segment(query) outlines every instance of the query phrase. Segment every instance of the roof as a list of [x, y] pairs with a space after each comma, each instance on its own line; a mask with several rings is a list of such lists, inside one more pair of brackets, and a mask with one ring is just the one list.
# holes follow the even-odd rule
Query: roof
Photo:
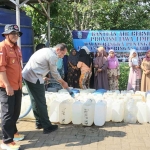
[[[10, 1], [11, 0], [0, 0], [0, 6], [7, 6], [12, 8], [16, 8], [15, 4]], [[39, 3], [39, 1], [37, 0], [30, 0], [25, 4], [30, 4]], [[54, 0], [41, 0], [41, 2], [47, 2], [45, 1], [50, 2], [51, 2]], [[21, 0], [19, 1], [21, 5], [22, 2], [25, 2], [25, 0]]]
[[[0, 4], [6, 3], [6, 5], [9, 1], [11, 4], [10, 0], [0, 0]], [[38, 3], [38, 0], [30, 0], [26, 3]], [[52, 2], [54, 0], [46, 0], [44, 1]], [[20, 0], [20, 3], [24, 2], [26, 0]], [[41, 1], [42, 1], [43, 0], [41, 0]]]

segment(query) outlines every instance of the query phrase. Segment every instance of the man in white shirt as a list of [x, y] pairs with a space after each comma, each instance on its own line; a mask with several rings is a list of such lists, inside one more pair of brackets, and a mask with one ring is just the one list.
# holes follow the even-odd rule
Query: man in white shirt
[[62, 43], [63, 44], [58, 44], [53, 48], [43, 48], [35, 52], [30, 58], [28, 62], [24, 68], [22, 72], [22, 75], [26, 84], [30, 97], [32, 103], [32, 107], [33, 111], [36, 121], [36, 128], [39, 129], [43, 128], [43, 133], [46, 134], [47, 134], [57, 129], [59, 127], [56, 125], [52, 125], [50, 121], [49, 120], [47, 109], [46, 101], [45, 97], [44, 78], [50, 70], [52, 76], [61, 84], [63, 88], [67, 89], [68, 88], [68, 84], [62, 79], [57, 70], [57, 62], [58, 58], [63, 58], [66, 53], [67, 53], [67, 49], [66, 45]]

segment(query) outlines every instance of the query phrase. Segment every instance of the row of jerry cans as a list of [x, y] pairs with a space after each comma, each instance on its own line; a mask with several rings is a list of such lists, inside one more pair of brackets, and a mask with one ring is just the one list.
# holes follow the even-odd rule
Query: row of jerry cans
[[[144, 93], [142, 94], [134, 94], [128, 93], [123, 95], [121, 94], [119, 95], [114, 97], [107, 94], [106, 93], [104, 97], [103, 95], [104, 98], [107, 102], [107, 114], [106, 121], [110, 121], [111, 120], [114, 122], [120, 122], [122, 121], [130, 123], [136, 123], [137, 120], [139, 123], [143, 123], [150, 122], [150, 98], [147, 96], [146, 100], [145, 97]], [[108, 96], [106, 97], [105, 97], [106, 95]]]
[[59, 122], [62, 124], [67, 124], [71, 122], [71, 120], [73, 124], [82, 124], [86, 126], [91, 126], [93, 123], [98, 126], [102, 126], [107, 121], [120, 122], [122, 121], [130, 123], [136, 123], [137, 120], [139, 123], [150, 122], [150, 101], [144, 102], [142, 96], [140, 95], [131, 95], [128, 97], [122, 97], [117, 96], [115, 101], [112, 97], [109, 97], [103, 100], [99, 100], [97, 101], [90, 99], [85, 100], [87, 101], [76, 101], [68, 103], [68, 101], [65, 101], [65, 106], [62, 102], [57, 108], [57, 110], [55, 113], [59, 115], [57, 115], [57, 119], [53, 116], [54, 110], [53, 104], [56, 102], [54, 100], [51, 104], [52, 109], [50, 109], [51, 114], [49, 114], [51, 122]]
[[[61, 100], [62, 101], [66, 100], [67, 99], [71, 99], [71, 96], [68, 94], [59, 94], [51, 92], [46, 92], [45, 95], [47, 107], [48, 112], [50, 112], [50, 110], [51, 102], [57, 99]], [[26, 113], [31, 104], [30, 96], [28, 95], [24, 95], [26, 96], [22, 96], [22, 100], [21, 109], [20, 116], [21, 116]], [[28, 119], [35, 119], [34, 114], [33, 116], [33, 112], [32, 110], [23, 118]]]
[[[76, 125], [81, 124], [87, 126], [91, 126], [93, 123], [93, 121], [95, 125], [99, 125], [100, 126], [104, 125], [106, 116], [106, 102], [101, 100], [96, 103], [95, 102], [94, 100], [88, 99], [83, 104], [83, 102], [79, 100], [72, 102], [74, 101], [70, 101], [66, 100], [61, 102], [59, 101], [54, 101], [51, 103], [51, 107], [49, 115], [51, 123], [52, 122], [58, 122], [61, 124], [68, 124], [71, 122]], [[104, 113], [101, 113], [102, 112]]]
[[[97, 96], [90, 94], [81, 94], [81, 97], [78, 97], [80, 100], [71, 99], [70, 95], [68, 94], [58, 94], [48, 93], [50, 94], [46, 94], [46, 98], [49, 117], [51, 122], [59, 122], [62, 124], [67, 124], [71, 122], [71, 120], [73, 124], [82, 124], [86, 126], [91, 126], [93, 123], [98, 126], [102, 126], [106, 121], [120, 122], [124, 120], [125, 122], [134, 123], [138, 120], [138, 122], [142, 123], [146, 122], [150, 122], [150, 103], [148, 99], [147, 98], [147, 103], [143, 102], [143, 97], [140, 95], [136, 95], [130, 94], [122, 95], [122, 94], [115, 96], [117, 95], [113, 93], [107, 93], [102, 96]], [[24, 112], [29, 105], [30, 101], [30, 100], [29, 96], [24, 96], [24, 99], [29, 99], [23, 101], [22, 106], [21, 113], [25, 113]], [[28, 114], [27, 118], [34, 119], [34, 117], [32, 111]]]

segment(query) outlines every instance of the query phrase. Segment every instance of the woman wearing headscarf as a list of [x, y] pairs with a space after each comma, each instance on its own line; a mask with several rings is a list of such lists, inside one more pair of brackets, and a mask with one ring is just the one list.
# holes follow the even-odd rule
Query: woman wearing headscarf
[[141, 85], [141, 91], [145, 91], [146, 92], [150, 90], [150, 51], [149, 49], [146, 53], [146, 57], [144, 58], [142, 62], [141, 67], [143, 71]]
[[108, 79], [107, 72], [108, 62], [106, 57], [104, 56], [105, 54], [103, 50], [103, 49], [99, 50], [98, 49], [97, 56], [94, 61], [95, 74], [94, 81], [94, 85], [95, 89], [104, 89], [109, 90]]
[[139, 59], [138, 54], [136, 50], [135, 49], [131, 49], [130, 51], [129, 60], [129, 66], [130, 68], [128, 80], [127, 90], [129, 90], [140, 91], [141, 85], [141, 67], [140, 69], [141, 62], [140, 57]]
[[103, 46], [99, 46], [97, 49], [99, 53], [100, 52], [102, 51], [103, 52], [103, 56], [107, 57], [108, 55], [108, 54]]
[[118, 90], [119, 88], [118, 84], [119, 86], [118, 80], [120, 75], [120, 71], [118, 59], [115, 55], [115, 53], [113, 49], [111, 49], [110, 51], [109, 49], [109, 54], [107, 58], [108, 62], [108, 73], [107, 71], [108, 75], [109, 89], [112, 90]]
[[67, 77], [68, 85], [71, 87], [75, 88], [79, 88], [79, 83], [80, 71], [77, 67], [78, 59], [79, 56], [77, 51], [74, 49], [72, 49], [68, 58], [68, 73]]
[[63, 57], [63, 61], [64, 71], [64, 80], [67, 82], [68, 68], [68, 55], [66, 55]]
[[81, 74], [79, 80], [79, 85], [81, 89], [86, 89], [90, 87], [90, 79], [92, 74], [91, 70], [92, 66], [92, 60], [90, 56], [90, 50], [85, 46], [84, 46], [80, 49], [79, 54], [79, 58], [78, 62], [77, 67], [80, 68]]

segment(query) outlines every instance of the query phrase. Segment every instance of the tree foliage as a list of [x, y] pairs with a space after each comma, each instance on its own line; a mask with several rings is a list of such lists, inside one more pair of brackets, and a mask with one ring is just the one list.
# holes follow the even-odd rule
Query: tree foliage
[[[72, 40], [72, 34], [71, 34], [73, 30], [143, 30], [150, 29], [150, 0], [53, 0], [50, 6], [50, 15], [51, 21], [50, 25], [51, 31], [50, 36], [51, 34], [51, 46], [55, 45], [62, 42], [68, 45], [69, 51], [73, 47]], [[23, 8], [26, 12], [28, 16], [32, 17], [32, 24], [34, 32], [34, 38], [35, 44], [42, 42], [46, 42], [45, 39], [47, 39], [47, 17], [35, 9], [36, 8], [43, 12], [42, 7], [38, 4], [33, 4], [34, 8], [30, 6], [27, 6]], [[119, 86], [120, 90], [125, 90], [127, 86], [129, 68], [127, 64], [121, 64], [120, 67], [121, 73], [119, 81]], [[45, 7], [47, 10], [47, 5], [43, 4]], [[41, 35], [46, 35], [43, 39]]]
[[120, 63], [120, 72], [119, 85], [119, 90], [127, 90], [128, 79], [129, 71], [129, 67], [128, 63]]
[[[150, 15], [150, 4], [149, 0], [54, 0], [51, 4], [51, 11], [50, 15], [51, 19], [51, 46], [61, 42], [67, 43], [69, 46], [69, 48], [73, 47], [72, 42], [72, 36], [71, 34], [72, 30], [137, 30], [141, 29], [141, 30], [150, 28], [150, 21], [149, 23]], [[32, 25], [34, 30], [35, 36], [35, 44], [40, 43], [38, 42], [43, 42], [41, 37], [42, 33], [47, 35], [47, 18], [42, 14], [41, 14], [31, 7], [28, 6], [24, 8], [28, 16], [32, 17]], [[38, 4], [33, 5], [42, 11], [42, 7]], [[45, 3], [45, 7], [47, 7]]]

